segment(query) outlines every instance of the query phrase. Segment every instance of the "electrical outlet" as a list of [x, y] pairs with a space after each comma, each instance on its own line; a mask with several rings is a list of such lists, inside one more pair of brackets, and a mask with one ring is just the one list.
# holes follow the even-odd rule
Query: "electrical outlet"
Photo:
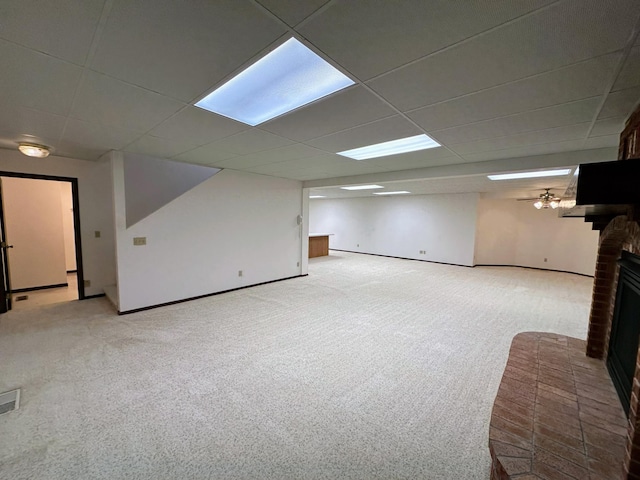
[[357, 244], [357, 247], [359, 247], [359, 244]]
[[94, 237], [97, 238], [101, 238], [101, 231], [95, 231], [94, 233]]
[[241, 277], [243, 276], [243, 271], [241, 270], [238, 271], [238, 276]]
[[301, 266], [300, 265], [300, 262], [297, 262], [297, 267]]
[[91, 285], [91, 281], [89, 280], [84, 280], [84, 287], [90, 287]]
[[133, 245], [136, 246], [142, 246], [146, 245], [146, 237], [134, 237], [133, 240]]
[[549, 260], [546, 258], [544, 258], [544, 262], [547, 262]]

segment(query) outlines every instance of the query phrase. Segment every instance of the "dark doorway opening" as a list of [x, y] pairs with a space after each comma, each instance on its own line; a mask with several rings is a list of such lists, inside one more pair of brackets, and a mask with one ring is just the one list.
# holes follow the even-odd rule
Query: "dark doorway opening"
[[[82, 254], [78, 184], [77, 178], [53, 176], [49, 175], [33, 174], [0, 171], [0, 177], [9, 177], [42, 180], [47, 180], [59, 182], [69, 182], [71, 186], [72, 201], [73, 207], [73, 238], [75, 246], [75, 261], [77, 280], [78, 299], [81, 300], [85, 298], [83, 267], [82, 258]], [[0, 313], [4, 313], [12, 308], [13, 298], [10, 277], [10, 260], [7, 250], [13, 247], [7, 241], [6, 234], [6, 219], [2, 199], [2, 193], [0, 190], [0, 247], [1, 251], [0, 260], [1, 265], [0, 272]]]

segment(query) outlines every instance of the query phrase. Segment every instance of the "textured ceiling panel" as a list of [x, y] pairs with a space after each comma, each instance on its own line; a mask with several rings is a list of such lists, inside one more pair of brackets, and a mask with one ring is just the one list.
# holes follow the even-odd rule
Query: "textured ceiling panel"
[[536, 131], [484, 140], [473, 141], [449, 146], [452, 150], [461, 155], [466, 155], [479, 152], [493, 151], [540, 144], [582, 139], [586, 138], [590, 123], [583, 123], [581, 124]]
[[438, 131], [430, 132], [440, 143], [446, 145], [505, 136], [580, 123], [588, 122], [594, 117], [601, 102], [600, 96], [593, 98], [517, 114]]
[[217, 166], [228, 168], [242, 168], [251, 167], [273, 163], [307, 158], [322, 155], [323, 151], [301, 144], [295, 144], [282, 147], [276, 148], [255, 153], [249, 155], [239, 156], [226, 161], [220, 162]]
[[8, 103], [62, 115], [68, 115], [74, 93], [80, 79], [82, 71], [79, 67], [38, 52], [31, 50], [0, 40], [0, 57], [2, 61], [2, 69], [0, 73], [0, 103]]
[[493, 0], [490, 8], [486, 8], [486, 0], [467, 0], [463, 2], [446, 0], [403, 0], [402, 8], [398, 8], [398, 3], [389, 1], [375, 2], [364, 0], [351, 0], [335, 3], [301, 28], [301, 32], [325, 53], [363, 81], [496, 26], [553, 2], [549, 0], [529, 0], [525, 1]]
[[626, 116], [620, 117], [612, 117], [597, 121], [594, 125], [589, 137], [594, 137], [606, 135], [620, 135], [625, 126]]
[[617, 1], [585, 0], [578, 2], [562, 2], [542, 11], [434, 55], [374, 80], [368, 84], [402, 111], [416, 108], [555, 69], [596, 56], [619, 50], [625, 46], [638, 16], [637, 10], [631, 14], [632, 1]]
[[210, 145], [205, 145], [170, 158], [174, 160], [190, 163], [214, 166], [218, 166], [217, 162], [230, 159], [238, 155]]
[[152, 130], [149, 134], [159, 137], [184, 142], [190, 142], [198, 146], [241, 132], [250, 128], [246, 125], [236, 121], [223, 117], [193, 106], [188, 106], [165, 121]]
[[99, 117], [102, 124], [130, 130], [136, 130], [143, 133], [182, 108], [184, 104], [175, 100], [94, 72], [88, 72], [77, 94], [71, 116], [82, 120], [91, 121]]
[[619, 116], [628, 116], [640, 101], [640, 87], [639, 87], [617, 91], [608, 95], [598, 117], [600, 119]]
[[159, 158], [168, 157], [172, 157], [192, 150], [197, 146], [190, 142], [175, 140], [171, 140], [150, 135], [144, 135], [132, 143], [127, 145], [124, 149], [125, 151]]
[[91, 66], [97, 70], [115, 77], [166, 95], [189, 102], [213, 87], [269, 44], [285, 33], [285, 29], [250, 2], [233, 0], [200, 1], [167, 0], [160, 2], [153, 0], [115, 0]]
[[413, 111], [407, 115], [428, 131], [432, 131], [494, 118], [602, 95], [621, 56], [617, 54], [600, 57], [568, 67], [479, 92]]
[[232, 153], [238, 155], [246, 155], [269, 149], [281, 147], [295, 143], [288, 139], [274, 135], [268, 132], [257, 129], [252, 129], [240, 133], [208, 144], [208, 146]]
[[62, 137], [62, 141], [78, 144], [85, 142], [101, 149], [112, 150], [117, 150], [121, 149], [139, 137], [139, 133], [130, 131], [115, 127], [105, 128], [105, 126], [98, 123], [85, 121], [74, 119], [69, 119]]
[[[477, 162], [501, 159], [512, 159], [513, 168], [517, 168], [519, 158], [533, 156], [574, 151], [588, 149], [585, 145], [586, 141], [581, 139], [571, 140], [511, 147], [499, 150], [465, 154], [463, 157], [466, 162]], [[526, 169], [526, 164], [522, 164], [521, 169]]]
[[621, 90], [640, 86], [640, 46], [632, 48], [613, 86], [612, 91]]
[[0, 37], [25, 46], [69, 61], [81, 65], [85, 63], [104, 4], [106, 0], [59, 0], [55, 1], [27, 0], [3, 0], [0, 9], [0, 16], [2, 20], [0, 31]]
[[343, 131], [311, 140], [308, 143], [324, 150], [332, 152], [337, 152], [374, 144], [421, 134], [422, 130], [400, 115], [387, 118]]
[[333, 133], [345, 129], [393, 115], [395, 111], [369, 91], [359, 85], [330, 96], [305, 107], [261, 125], [261, 128], [294, 140], [303, 141]]
[[295, 26], [329, 1], [327, 0], [307, 0], [303, 1], [297, 0], [256, 0], [272, 13], [281, 19], [290, 26]]
[[7, 132], [17, 135], [27, 135], [37, 131], [40, 137], [57, 140], [62, 133], [66, 121], [66, 117], [18, 106], [0, 104], [0, 131]]

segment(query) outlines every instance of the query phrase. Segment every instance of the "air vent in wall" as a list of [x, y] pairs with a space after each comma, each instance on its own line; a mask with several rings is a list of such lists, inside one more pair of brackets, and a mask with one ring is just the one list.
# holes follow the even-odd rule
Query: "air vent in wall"
[[20, 389], [16, 389], [11, 391], [0, 394], [0, 415], [15, 410], [19, 408], [20, 393]]

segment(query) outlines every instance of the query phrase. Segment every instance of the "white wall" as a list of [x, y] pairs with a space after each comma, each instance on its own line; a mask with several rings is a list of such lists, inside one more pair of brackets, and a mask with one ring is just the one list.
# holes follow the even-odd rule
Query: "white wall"
[[[85, 294], [89, 296], [103, 293], [103, 286], [116, 283], [115, 262], [115, 235], [113, 225], [113, 215], [111, 189], [111, 163], [103, 161], [95, 162], [51, 156], [45, 159], [28, 158], [15, 150], [0, 149], [0, 171], [50, 175], [78, 179], [79, 190], [80, 216], [84, 278], [92, 284], [85, 288]], [[94, 231], [101, 231], [100, 239], [95, 237]]]
[[76, 265], [74, 229], [73, 206], [72, 187], [70, 182], [57, 182], [60, 188], [60, 195], [64, 238], [66, 270], [71, 271], [76, 270], [77, 266]]
[[[309, 212], [310, 232], [335, 234], [329, 238], [330, 248], [462, 265], [473, 265], [478, 194], [448, 194], [387, 197], [368, 197], [345, 199], [311, 199]], [[420, 254], [421, 249], [427, 253]]]
[[13, 248], [7, 250], [10, 269], [10, 283], [12, 290], [59, 285], [67, 282], [66, 273], [64, 236], [61, 204], [60, 187], [58, 182], [20, 178], [2, 177], [3, 202], [5, 217], [5, 239]]
[[591, 223], [585, 223], [583, 218], [560, 218], [557, 211], [550, 209], [536, 210], [530, 202], [520, 202], [513, 200], [480, 199], [478, 203], [478, 219], [476, 257], [476, 264], [503, 265], [513, 265], [558, 270], [590, 275], [594, 275], [598, 243], [598, 232], [591, 230]]
[[[259, 283], [301, 275], [301, 229], [296, 220], [302, 212], [302, 182], [225, 170], [220, 172], [130, 227], [126, 229], [126, 209], [124, 191], [124, 170], [122, 158], [115, 155], [112, 161], [117, 244], [119, 310], [123, 312]], [[133, 237], [146, 237], [146, 246], [133, 246]], [[238, 276], [238, 270], [243, 270], [243, 277]]]

